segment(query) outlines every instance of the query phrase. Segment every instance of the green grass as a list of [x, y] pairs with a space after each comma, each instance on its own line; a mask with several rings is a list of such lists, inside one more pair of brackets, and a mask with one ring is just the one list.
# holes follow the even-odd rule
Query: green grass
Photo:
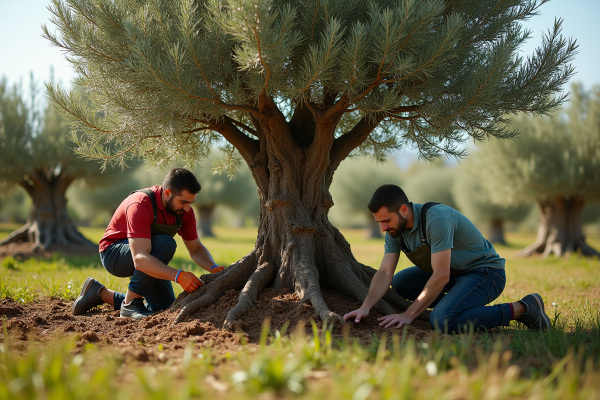
[[[534, 235], [509, 234], [510, 246], [497, 246], [498, 253], [506, 259], [508, 285], [497, 303], [516, 300], [531, 292], [539, 292], [544, 298], [555, 329], [542, 333], [529, 332], [516, 324], [489, 334], [467, 334], [416, 341], [400, 336], [376, 339], [370, 346], [363, 346], [349, 339], [336, 341], [326, 329], [307, 337], [300, 333], [289, 336], [265, 329], [260, 346], [249, 346], [235, 354], [222, 354], [192, 345], [181, 354], [172, 355], [166, 364], [138, 365], [127, 362], [110, 348], [100, 351], [90, 344], [80, 355], [73, 355], [74, 343], [64, 343], [59, 346], [33, 345], [23, 351], [16, 351], [5, 341], [0, 349], [0, 399], [66, 398], [125, 399], [254, 398], [262, 393], [281, 398], [402, 399], [448, 398], [479, 399], [509, 398], [588, 399], [600, 398], [600, 276], [600, 260], [572, 256], [568, 258], [516, 258], [516, 251], [534, 240]], [[94, 276], [109, 287], [119, 290], [126, 289], [127, 280], [113, 277], [102, 268], [98, 257], [70, 257], [57, 255], [49, 259], [3, 260], [0, 272], [0, 297], [10, 296], [22, 302], [32, 301], [41, 296], [72, 299], [87, 276]], [[217, 238], [202, 239], [218, 263], [227, 265], [246, 255], [253, 247], [256, 229], [229, 229], [216, 227]], [[356, 256], [361, 262], [377, 267], [382, 257], [383, 240], [362, 240], [363, 230], [343, 230]], [[181, 242], [171, 266], [189, 268], [191, 262]], [[82, 229], [87, 237], [97, 241], [103, 232], [97, 229]], [[600, 235], [587, 237], [593, 247], [600, 248]], [[0, 227], [0, 238], [14, 228], [4, 225]], [[410, 266], [403, 256], [398, 269]]]

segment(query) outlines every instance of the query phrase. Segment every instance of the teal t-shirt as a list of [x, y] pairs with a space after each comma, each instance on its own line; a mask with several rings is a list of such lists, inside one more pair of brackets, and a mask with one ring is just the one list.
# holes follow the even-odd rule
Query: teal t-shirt
[[[476, 268], [489, 267], [501, 269], [505, 269], [505, 259], [499, 256], [490, 242], [484, 238], [482, 234], [472, 222], [458, 211], [446, 205], [439, 204], [428, 209], [426, 217], [426, 239], [431, 248], [432, 253], [440, 252], [451, 248], [451, 269], [460, 274]], [[419, 233], [420, 215], [422, 204], [412, 203], [412, 207], [414, 218], [413, 228], [402, 231], [405, 243], [409, 252], [416, 250], [421, 244]], [[400, 238], [393, 238], [386, 233], [385, 238], [385, 253], [400, 253]]]

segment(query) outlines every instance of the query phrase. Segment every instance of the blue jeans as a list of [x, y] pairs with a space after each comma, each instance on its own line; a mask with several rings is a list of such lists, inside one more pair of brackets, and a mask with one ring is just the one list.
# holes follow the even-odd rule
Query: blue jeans
[[[154, 278], [136, 269], [135, 269], [128, 239], [123, 239], [112, 244], [100, 254], [101, 261], [106, 270], [111, 274], [118, 277], [131, 277], [129, 285], [129, 289], [134, 293], [144, 297], [150, 311], [155, 312], [166, 309], [175, 301], [175, 295], [172, 286], [171, 281]], [[177, 245], [174, 239], [168, 235], [153, 235], [151, 238], [152, 248], [150, 254], [166, 264], [171, 261], [175, 253]], [[114, 292], [114, 309], [119, 310], [125, 298], [125, 293]]]
[[[453, 276], [438, 297], [432, 304], [433, 310], [430, 317], [431, 327], [449, 332], [464, 332], [470, 324], [476, 329], [488, 329], [500, 326], [508, 326], [510, 322], [510, 309], [507, 303], [491, 306], [485, 306], [496, 299], [503, 292], [506, 282], [505, 270], [500, 269], [484, 267], [469, 271], [465, 275]], [[409, 267], [393, 275], [392, 289], [401, 296], [410, 301], [414, 301], [422, 291], [431, 275], [421, 270], [417, 267]]]

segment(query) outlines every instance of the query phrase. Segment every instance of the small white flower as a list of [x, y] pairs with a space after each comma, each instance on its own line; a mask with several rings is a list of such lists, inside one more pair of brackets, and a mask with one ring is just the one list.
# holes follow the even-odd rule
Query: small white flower
[[557, 307], [558, 305], [555, 301], [554, 303], [553, 301], [552, 306]]
[[433, 376], [437, 375], [438, 370], [435, 362], [430, 360], [426, 364], [426, 371], [429, 376]]

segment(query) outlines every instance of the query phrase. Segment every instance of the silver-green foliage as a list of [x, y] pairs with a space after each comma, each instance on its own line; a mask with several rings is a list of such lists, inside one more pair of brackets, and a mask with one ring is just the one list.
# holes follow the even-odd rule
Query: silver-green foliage
[[482, 184], [491, 195], [492, 200], [499, 204], [515, 204], [551, 200], [558, 196], [566, 197], [580, 196], [589, 201], [600, 200], [600, 87], [596, 86], [588, 92], [578, 83], [572, 86], [572, 93], [569, 104], [564, 110], [550, 118], [531, 118], [522, 115], [514, 119], [512, 125], [522, 132], [516, 140], [501, 141], [493, 140], [481, 146], [478, 156], [474, 161], [474, 168], [479, 171]]
[[50, 84], [46, 93], [85, 135], [71, 137], [79, 144], [78, 153], [107, 162], [123, 162], [130, 156], [141, 154], [159, 163], [180, 156], [190, 164], [205, 156], [221, 134], [236, 148], [259, 134], [252, 118], [261, 115], [266, 98], [273, 98], [279, 109], [288, 116], [298, 104], [307, 104], [314, 116], [326, 110], [325, 118], [340, 112], [335, 133], [338, 137], [370, 123], [370, 135], [348, 145], [381, 158], [387, 151], [408, 145], [417, 147], [423, 157], [432, 158], [447, 153], [461, 156], [464, 152], [458, 144], [467, 138], [512, 137], [516, 132], [506, 128], [507, 114], [523, 111], [543, 115], [561, 103], [565, 96], [552, 97], [574, 72], [569, 64], [577, 46], [560, 35], [560, 20], [544, 35], [541, 46], [527, 60], [518, 55], [518, 48], [531, 34], [520, 23], [534, 16], [545, 1], [445, 0], [323, 0], [301, 1], [296, 0], [158, 1], [53, 0], [50, 7], [58, 34], [44, 26], [44, 37], [66, 52], [77, 74], [76, 82], [85, 88], [96, 108], [91, 110], [76, 91], [66, 91]]
[[[504, 204], [500, 205], [495, 202], [488, 191], [483, 189], [483, 180], [486, 178], [479, 174], [479, 170], [473, 167], [473, 163], [469, 160], [456, 169], [456, 176], [454, 185], [452, 189], [453, 199], [458, 207], [465, 216], [475, 222], [487, 223], [493, 220], [510, 221], [519, 221], [526, 218], [531, 209], [531, 204], [513, 205]], [[476, 152], [470, 156], [470, 159], [481, 157], [482, 153]]]

